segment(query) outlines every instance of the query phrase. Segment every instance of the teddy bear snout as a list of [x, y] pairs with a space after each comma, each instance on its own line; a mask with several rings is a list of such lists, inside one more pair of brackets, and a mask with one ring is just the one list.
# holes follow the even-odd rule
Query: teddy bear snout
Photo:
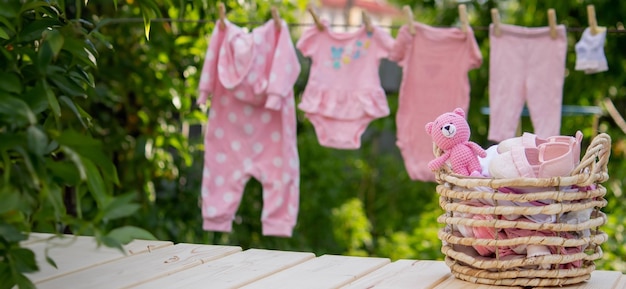
[[441, 130], [443, 135], [448, 138], [449, 138], [453, 137], [456, 133], [456, 127], [452, 124], [447, 124], [443, 126]]

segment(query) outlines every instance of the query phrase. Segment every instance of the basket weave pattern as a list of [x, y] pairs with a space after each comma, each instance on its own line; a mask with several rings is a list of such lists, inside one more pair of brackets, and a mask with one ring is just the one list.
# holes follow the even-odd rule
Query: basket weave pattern
[[[600, 184], [608, 180], [607, 164], [610, 155], [611, 139], [607, 134], [601, 134], [593, 138], [579, 164], [568, 177], [499, 179], [470, 177], [453, 174], [448, 167], [436, 172], [437, 191], [440, 196], [440, 206], [446, 212], [438, 218], [438, 222], [446, 225], [439, 232], [446, 263], [457, 278], [471, 282], [492, 285], [521, 286], [556, 286], [580, 283], [589, 279], [595, 268], [594, 261], [600, 259], [603, 254], [600, 245], [608, 239], [607, 234], [599, 230], [600, 226], [606, 223], [607, 216], [599, 210], [607, 205], [605, 198], [606, 188]], [[509, 258], [499, 256], [500, 249], [506, 247], [510, 248], [521, 245], [554, 246], [558, 251], [576, 248], [580, 250], [567, 254], [560, 253], [534, 257], [520, 256]], [[470, 228], [482, 227], [494, 231], [495, 239], [481, 239], [473, 237], [465, 237], [458, 232], [461, 225]], [[556, 215], [556, 223], [538, 223], [500, 218], [504, 215], [532, 215]], [[520, 229], [543, 233], [520, 237], [498, 239], [497, 233], [505, 229]], [[575, 223], [561, 222], [561, 217], [565, 214], [591, 210], [590, 219]], [[533, 192], [521, 194], [508, 194], [499, 192], [500, 188], [522, 188]], [[493, 256], [482, 256], [473, 250], [474, 246], [484, 246], [495, 251]], [[516, 204], [535, 201], [542, 201], [548, 205], [542, 206], [519, 206], [511, 205], [511, 200]], [[494, 206], [472, 206], [467, 203], [489, 200]], [[466, 217], [470, 215], [485, 215], [493, 218], [479, 219]], [[586, 189], [574, 191], [562, 189], [573, 186]], [[442, 152], [435, 147], [435, 156]], [[566, 266], [575, 263], [579, 266]]]

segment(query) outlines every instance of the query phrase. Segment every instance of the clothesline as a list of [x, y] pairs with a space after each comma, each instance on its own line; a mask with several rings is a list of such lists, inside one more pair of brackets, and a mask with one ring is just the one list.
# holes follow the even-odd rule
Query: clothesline
[[[106, 25], [128, 23], [143, 23], [144, 19], [142, 18], [112, 18], [110, 19], [105, 19], [100, 22], [101, 27]], [[168, 22], [191, 23], [212, 23], [216, 20], [195, 20], [187, 19], [165, 18], [155, 18], [150, 20], [152, 22]], [[606, 29], [607, 34], [626, 34], [626, 29], [622, 27], [617, 28]], [[261, 25], [266, 21], [260, 22], [250, 21], [252, 22], [232, 22], [238, 26]], [[287, 23], [288, 26], [293, 27], [313, 26], [315, 23]], [[583, 32], [586, 27], [566, 27], [567, 32]], [[377, 26], [394, 30], [399, 29], [403, 25], [377, 25]], [[478, 31], [489, 31], [489, 26], [471, 26], [472, 29]], [[334, 24], [329, 25], [333, 27], [358, 27], [362, 25]]]

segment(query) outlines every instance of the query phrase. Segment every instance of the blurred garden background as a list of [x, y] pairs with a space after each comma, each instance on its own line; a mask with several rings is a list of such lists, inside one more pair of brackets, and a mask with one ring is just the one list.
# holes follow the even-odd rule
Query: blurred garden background
[[[195, 105], [198, 83], [208, 39], [218, 16], [216, 0], [101, 0], [97, 1], [61, 0], [37, 1], [0, 0], [0, 199], [0, 288], [11, 288], [16, 282], [26, 288], [29, 283], [22, 273], [36, 270], [32, 253], [18, 245], [31, 231], [95, 235], [104, 245], [117, 246], [134, 238], [154, 238], [176, 242], [237, 245], [245, 248], [263, 248], [333, 254], [440, 260], [437, 217], [444, 212], [439, 208], [434, 184], [409, 180], [395, 142], [395, 115], [398, 94], [388, 93], [391, 115], [370, 123], [359, 150], [337, 150], [319, 146], [312, 124], [298, 111], [298, 144], [301, 168], [300, 213], [292, 239], [261, 236], [262, 189], [255, 179], [248, 183], [231, 233], [203, 232], [199, 204], [203, 159], [202, 131], [207, 122], [207, 108]], [[603, 247], [605, 254], [597, 268], [626, 272], [624, 192], [626, 140], [618, 122], [606, 112], [604, 102], [608, 98], [623, 116], [626, 112], [626, 33], [622, 24], [626, 11], [626, 2], [616, 0], [506, 1], [388, 0], [388, 4], [399, 8], [409, 4], [417, 21], [434, 26], [459, 26], [458, 4], [467, 4], [469, 20], [484, 58], [481, 68], [471, 71], [471, 107], [468, 113], [473, 140], [487, 149], [488, 117], [480, 109], [488, 106], [489, 43], [487, 27], [491, 22], [490, 8], [499, 8], [502, 23], [524, 26], [547, 26], [547, 8], [555, 8], [558, 23], [568, 26], [568, 48], [563, 105], [596, 106], [605, 111], [600, 115], [563, 115], [561, 133], [569, 136], [582, 129], [587, 145], [594, 133], [607, 132], [613, 139], [606, 212], [610, 219], [602, 228], [610, 237]], [[271, 18], [270, 7], [275, 6], [292, 29], [292, 40], [297, 41], [308, 1], [283, 1], [225, 0], [228, 20], [251, 28]], [[590, 75], [574, 69], [574, 46], [587, 26], [587, 4], [594, 4], [599, 25], [609, 28], [605, 48], [609, 71]], [[306, 84], [309, 63], [303, 59], [301, 76], [295, 87], [297, 101]], [[407, 21], [401, 13], [392, 17], [392, 35]], [[524, 116], [521, 130], [533, 132], [530, 120]], [[415, 124], [415, 129], [422, 130], [424, 124]]]

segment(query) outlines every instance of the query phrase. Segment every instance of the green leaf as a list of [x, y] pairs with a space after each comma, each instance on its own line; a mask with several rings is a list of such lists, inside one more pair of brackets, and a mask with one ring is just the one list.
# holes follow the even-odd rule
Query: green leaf
[[24, 3], [20, 9], [19, 14], [22, 14], [27, 11], [36, 9], [40, 7], [47, 6], [51, 5], [50, 4], [44, 1], [31, 1]]
[[80, 112], [75, 104], [72, 100], [65, 96], [61, 96], [60, 95], [59, 100], [67, 106], [73, 112], [80, 122], [85, 129], [89, 128], [88, 127], [83, 118]]
[[30, 125], [27, 130], [27, 137], [28, 147], [31, 152], [37, 155], [44, 155], [48, 144], [48, 139], [46, 134], [38, 127], [34, 125]]
[[103, 174], [107, 179], [112, 181], [116, 184], [119, 184], [119, 178], [115, 166], [110, 157], [103, 152], [101, 142], [86, 135], [80, 134], [72, 130], [66, 130], [56, 139], [60, 144], [65, 145], [71, 148], [82, 157], [90, 160], [101, 169]]
[[5, 133], [0, 134], [0, 151], [3, 151], [12, 149], [17, 146], [22, 146], [26, 145], [26, 139], [23, 134], [18, 134], [5, 132]]
[[53, 268], [58, 269], [58, 267], [56, 263], [47, 253], [46, 251], [46, 255], [45, 258], [47, 263], [53, 267]]
[[23, 100], [10, 96], [6, 94], [0, 94], [0, 120], [4, 120], [8, 123], [17, 124], [25, 123], [30, 124], [36, 124], [36, 118], [35, 116], [28, 106]]
[[8, 72], [4, 72], [0, 71], [0, 90], [3, 90], [7, 92], [19, 94], [22, 90], [22, 84], [21, 80], [18, 75]]
[[17, 152], [22, 156], [24, 165], [29, 173], [34, 187], [38, 188], [40, 185], [40, 180], [39, 175], [38, 175], [33, 161], [30, 155], [27, 151], [25, 151], [23, 147], [19, 146], [14, 148], [16, 152]]
[[107, 194], [105, 185], [100, 172], [93, 162], [88, 159], [81, 157], [81, 161], [84, 166], [86, 174], [88, 187], [99, 208], [103, 208], [105, 203], [107, 199]]
[[31, 22], [24, 27], [19, 33], [17, 38], [19, 42], [24, 43], [31, 42], [40, 39], [42, 36], [43, 32], [48, 30], [52, 27], [62, 26], [63, 25], [58, 19], [48, 18], [41, 18]]
[[30, 89], [25, 90], [19, 97], [26, 102], [33, 112], [36, 115], [50, 108], [49, 101], [46, 97], [46, 92], [43, 86], [44, 81], [38, 81], [36, 85]]
[[[87, 179], [81, 179], [80, 172], [75, 163], [73, 163], [62, 161], [56, 161], [48, 160], [46, 162], [46, 166], [53, 176], [57, 177], [63, 181], [63, 184], [70, 186], [74, 186], [78, 185], [81, 181]], [[84, 174], [84, 168], [83, 171]]]
[[5, 223], [0, 223], [0, 239], [3, 239], [10, 243], [14, 243], [26, 240], [28, 236], [24, 234], [19, 230], [13, 226]]
[[6, 185], [0, 193], [0, 198], [3, 202], [0, 202], [0, 214], [6, 213], [6, 212], [17, 209], [19, 205], [20, 201], [20, 195], [18, 191], [7, 186]]
[[125, 195], [120, 196], [116, 196], [112, 201], [108, 203], [103, 211], [104, 211], [103, 220], [112, 220], [129, 216], [135, 213], [140, 207], [139, 204], [131, 203], [135, 197], [135, 193], [130, 193]]
[[12, 288], [15, 284], [16, 280], [14, 280], [9, 263], [10, 262], [0, 262], [0, 288], [3, 289], [8, 289]]
[[52, 3], [54, 4], [55, 2], [58, 6], [60, 11], [66, 11], [66, 5], [65, 0], [54, 0]]
[[119, 249], [121, 252], [125, 252], [121, 242], [114, 238], [107, 236], [102, 236], [100, 239], [100, 240], [105, 246]]
[[17, 14], [21, 6], [19, 2], [20, 1], [4, 1], [3, 5], [3, 9], [0, 9], [0, 15], [2, 16], [0, 19], [4, 18], [4, 19], [8, 18], [13, 19], [13, 18], [17, 18], [18, 14]]
[[52, 90], [47, 82], [48, 81], [43, 81], [43, 91], [46, 95], [50, 107], [54, 113], [55, 116], [59, 117], [61, 116], [61, 112], [59, 103], [55, 95], [53, 90]]
[[83, 181], [87, 180], [87, 175], [86, 170], [81, 160], [79, 155], [73, 150], [70, 148], [66, 146], [61, 146], [60, 148], [62, 152], [63, 152], [67, 155], [68, 159], [74, 163], [76, 169], [78, 170], [79, 174], [79, 179]]
[[58, 184], [52, 183], [49, 188], [47, 193], [48, 197], [48, 201], [52, 206], [54, 210], [56, 219], [57, 222], [61, 222], [60, 218], [65, 216], [65, 208], [62, 189]]
[[54, 57], [55, 58], [57, 57], [63, 46], [64, 42], [64, 37], [58, 30], [54, 29], [53, 30], [49, 30], [45, 32], [44, 31], [43, 37], [44, 35], [44, 43], [48, 43], [50, 47]]
[[4, 39], [8, 39], [10, 38], [8, 34], [3, 27], [0, 27], [0, 38]]
[[38, 270], [38, 267], [35, 260], [35, 256], [32, 250], [25, 248], [18, 248], [10, 250], [10, 253], [14, 259], [17, 268], [19, 272], [27, 273], [30, 272], [34, 272]]
[[95, 139], [88, 135], [81, 134], [74, 130], [64, 130], [59, 136], [55, 138], [61, 145], [65, 145], [74, 148], [83, 146], [92, 148], [97, 149], [101, 147], [101, 142]]
[[78, 39], [70, 38], [65, 39], [63, 49], [71, 53], [79, 62], [83, 64], [88, 65], [93, 68], [97, 68], [97, 62], [93, 52], [88, 49], [88, 44], [84, 41]]
[[30, 279], [23, 274], [18, 274], [16, 280], [17, 285], [19, 289], [36, 289], [35, 285], [34, 285]]
[[51, 81], [64, 93], [68, 95], [73, 97], [78, 96], [86, 97], [85, 90], [70, 79], [66, 75], [58, 74], [51, 74], [48, 71], [48, 76]]
[[52, 62], [53, 56], [53, 51], [48, 42], [43, 42], [39, 48], [37, 55], [37, 62], [36, 62], [38, 70], [43, 74], [46, 70], [47, 66]]
[[117, 228], [109, 232], [106, 236], [118, 241], [123, 244], [126, 244], [136, 239], [149, 240], [156, 240], [156, 238], [149, 232], [144, 229], [133, 226], [126, 226]]
[[70, 71], [69, 76], [77, 83], [84, 83], [91, 87], [95, 87], [95, 83], [92, 75], [84, 70], [78, 67], [73, 71]]

